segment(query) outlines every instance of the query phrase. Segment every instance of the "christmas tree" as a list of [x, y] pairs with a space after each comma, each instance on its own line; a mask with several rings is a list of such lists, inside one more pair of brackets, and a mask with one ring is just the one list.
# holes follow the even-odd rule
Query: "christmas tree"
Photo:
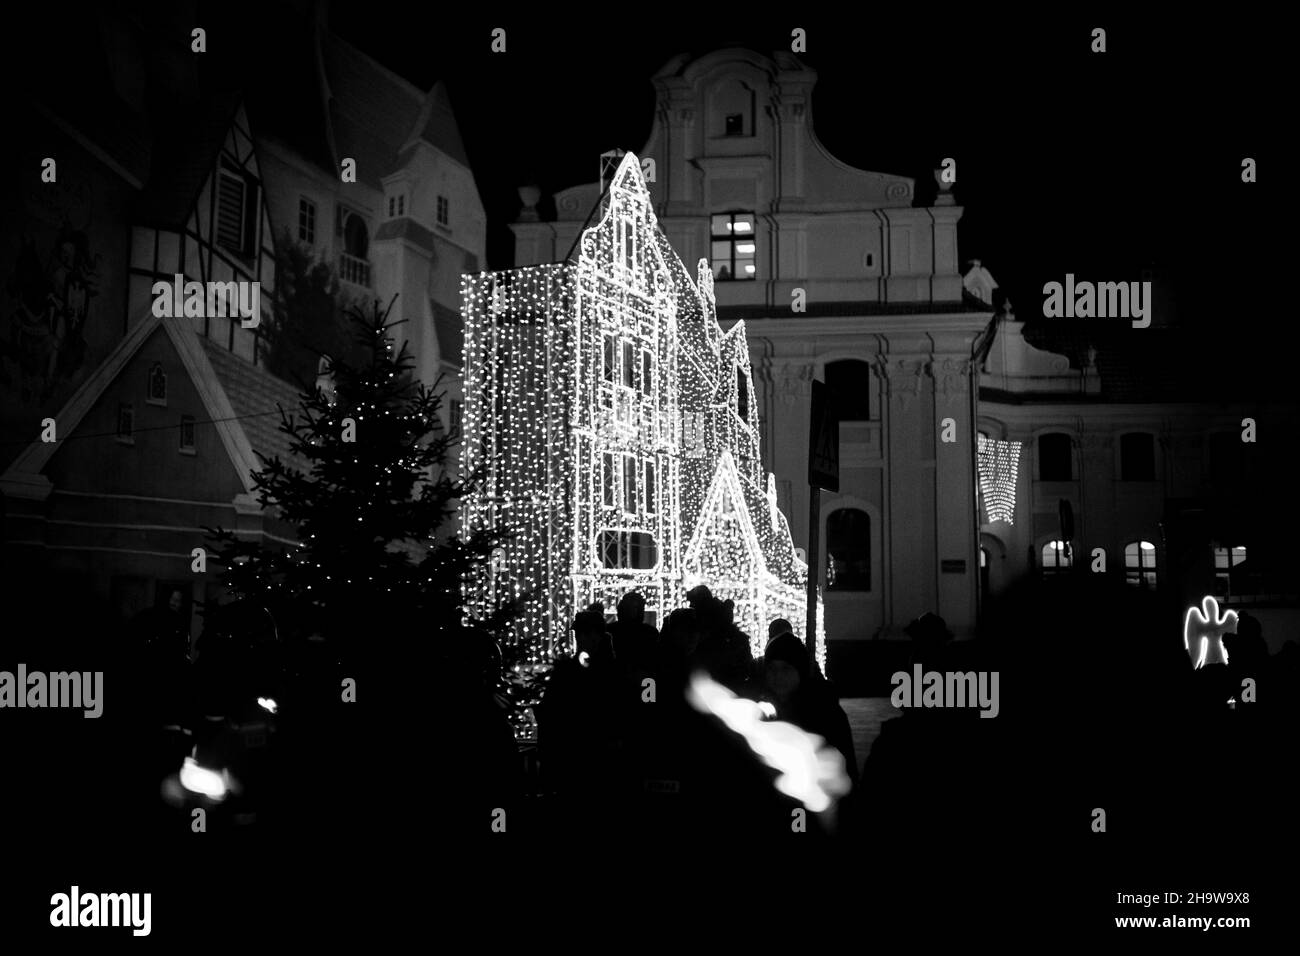
[[[441, 424], [442, 392], [413, 379], [406, 342], [395, 352], [388, 310], [375, 303], [369, 315], [355, 307], [347, 312], [357, 336], [356, 360], [331, 359], [326, 374], [302, 394], [296, 415], [281, 409], [281, 430], [292, 438], [290, 461], [274, 456], [254, 478], [260, 504], [297, 532], [297, 545], [285, 547], [243, 539], [231, 530], [209, 529], [214, 561], [223, 567], [222, 580], [234, 595], [272, 610], [281, 627], [326, 638], [348, 662], [401, 662], [461, 627], [461, 578], [476, 561], [485, 560], [498, 540], [487, 531], [463, 540], [438, 534], [479, 475], [457, 476], [446, 460], [459, 438]], [[478, 622], [490, 631], [495, 621]]]

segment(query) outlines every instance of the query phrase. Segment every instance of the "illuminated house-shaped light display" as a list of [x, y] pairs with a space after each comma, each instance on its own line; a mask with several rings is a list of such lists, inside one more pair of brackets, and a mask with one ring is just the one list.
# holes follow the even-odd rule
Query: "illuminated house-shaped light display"
[[[658, 625], [697, 583], [736, 603], [735, 619], [761, 655], [771, 619], [785, 617], [803, 638], [807, 566], [796, 553], [786, 520], [777, 508], [774, 478], [761, 470], [757, 411], [743, 321], [724, 333], [716, 321], [712, 271], [702, 259], [694, 282], [658, 226], [637, 158], [627, 153], [612, 180], [600, 222], [582, 233], [575, 261], [463, 277], [465, 344], [462, 468], [486, 472], [485, 484], [461, 504], [464, 532], [494, 526], [510, 536], [489, 563], [464, 583], [467, 613], [478, 617], [511, 600], [521, 600], [521, 612], [509, 623], [509, 640], [524, 645], [526, 663], [546, 664], [565, 646], [573, 614], [597, 599], [612, 609], [625, 591], [638, 590]], [[818, 633], [817, 658], [824, 669], [825, 639]]]

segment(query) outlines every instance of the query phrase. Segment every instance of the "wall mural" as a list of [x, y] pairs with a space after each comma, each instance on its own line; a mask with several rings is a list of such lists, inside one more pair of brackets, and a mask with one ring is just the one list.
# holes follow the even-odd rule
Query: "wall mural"
[[83, 334], [94, 300], [99, 294], [99, 254], [92, 252], [88, 235], [65, 222], [50, 246], [43, 248], [33, 238], [24, 239], [5, 287], [7, 295], [0, 332], [0, 388], [24, 405], [46, 405], [57, 398], [58, 385], [71, 380], [86, 362], [86, 342]]

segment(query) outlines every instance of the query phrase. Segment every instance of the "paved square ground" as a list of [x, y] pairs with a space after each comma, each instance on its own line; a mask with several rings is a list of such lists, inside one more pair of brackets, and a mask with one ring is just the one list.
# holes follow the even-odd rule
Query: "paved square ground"
[[899, 715], [899, 711], [893, 707], [888, 697], [867, 697], [863, 698], [841, 698], [840, 703], [848, 717], [853, 737], [858, 768], [862, 768], [872, 744], [880, 732], [881, 723]]

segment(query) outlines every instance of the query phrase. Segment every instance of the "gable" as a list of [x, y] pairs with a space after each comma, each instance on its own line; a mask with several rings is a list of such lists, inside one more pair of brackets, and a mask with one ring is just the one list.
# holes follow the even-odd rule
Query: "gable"
[[[61, 490], [228, 502], [246, 490], [210, 420], [203, 398], [188, 375], [180, 355], [163, 327], [159, 324], [96, 399], [72, 430], [66, 433], [42, 472]], [[150, 372], [157, 365], [166, 377], [166, 404], [149, 403], [147, 390]], [[134, 434], [129, 443], [116, 437], [120, 405], [129, 405], [134, 414]], [[194, 454], [180, 450], [180, 430], [182, 415], [194, 419]]]
[[684, 567], [687, 572], [716, 579], [724, 569], [727, 577], [745, 576], [755, 578], [766, 570], [766, 564], [759, 548], [748, 505], [730, 452], [724, 452], [720, 459], [702, 506], [685, 555]]

